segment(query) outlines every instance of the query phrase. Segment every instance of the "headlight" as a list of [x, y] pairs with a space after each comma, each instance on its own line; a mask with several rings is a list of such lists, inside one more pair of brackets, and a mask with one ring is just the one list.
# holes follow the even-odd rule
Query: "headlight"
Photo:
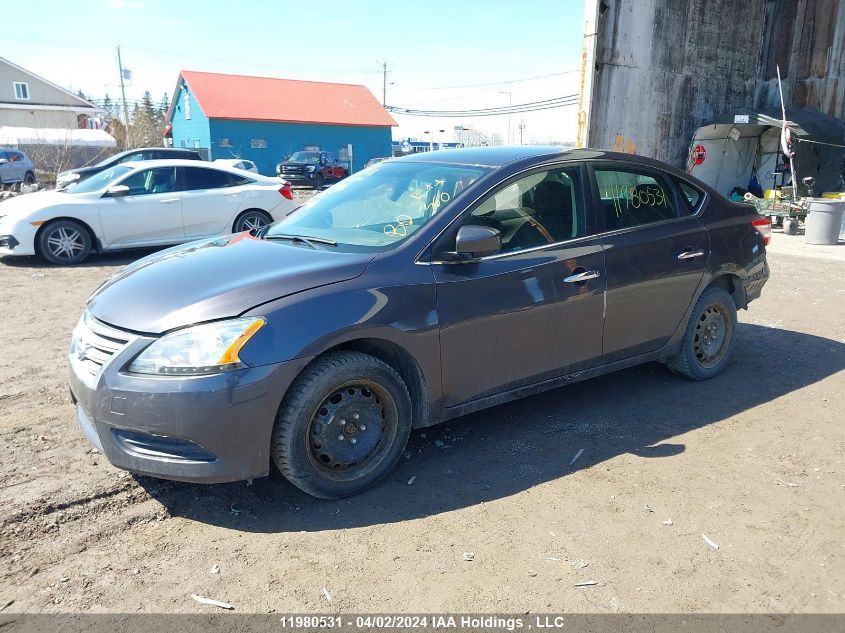
[[314, 172], [316, 168], [314, 165], [309, 165], [307, 166], [306, 167], [306, 171], [309, 172]]
[[239, 357], [240, 350], [265, 323], [264, 319], [249, 317], [211, 323], [188, 328], [166, 335], [151, 344], [129, 366], [129, 372], [163, 375], [191, 375], [216, 373], [246, 367]]
[[80, 178], [80, 174], [76, 173], [64, 175], [57, 177], [58, 182], [67, 183], [75, 181]]

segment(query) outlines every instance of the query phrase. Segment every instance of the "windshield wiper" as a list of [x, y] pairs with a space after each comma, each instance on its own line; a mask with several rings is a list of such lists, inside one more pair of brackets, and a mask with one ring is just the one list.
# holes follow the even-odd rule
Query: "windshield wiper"
[[316, 249], [315, 243], [325, 244], [327, 245], [336, 246], [337, 242], [333, 240], [325, 238], [307, 236], [283, 234], [265, 234], [262, 239], [275, 240], [287, 240], [304, 243], [314, 249]]

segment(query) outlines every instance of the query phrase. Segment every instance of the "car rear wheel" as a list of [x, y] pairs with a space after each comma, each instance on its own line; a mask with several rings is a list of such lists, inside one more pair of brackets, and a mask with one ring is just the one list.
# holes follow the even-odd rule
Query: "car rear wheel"
[[35, 177], [33, 173], [31, 172], [27, 172], [24, 179], [24, 184], [30, 185], [34, 183], [35, 181]]
[[273, 222], [271, 216], [262, 210], [252, 209], [243, 212], [237, 217], [233, 225], [233, 232], [238, 233], [245, 231], [250, 231], [259, 229]]
[[80, 263], [86, 259], [90, 253], [92, 246], [92, 239], [87, 229], [79, 223], [71, 220], [57, 220], [46, 225], [38, 234], [38, 245], [40, 254], [50, 263], [60, 265], [71, 265]]
[[715, 377], [722, 371], [729, 361], [734, 347], [737, 320], [735, 303], [731, 295], [725, 289], [713, 287], [706, 290], [698, 300], [693, 310], [678, 354], [668, 359], [666, 364], [673, 372], [693, 380], [703, 380]]
[[315, 497], [329, 499], [341, 498], [359, 493], [375, 484], [391, 471], [402, 454], [411, 431], [411, 404], [406, 386], [396, 371], [380, 360], [359, 352], [335, 352], [318, 359], [295, 380], [282, 402], [273, 431], [271, 450], [272, 459], [284, 476], [301, 490]]

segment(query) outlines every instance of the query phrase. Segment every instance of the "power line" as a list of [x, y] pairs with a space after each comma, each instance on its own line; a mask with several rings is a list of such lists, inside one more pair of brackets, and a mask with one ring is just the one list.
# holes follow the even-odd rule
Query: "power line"
[[444, 90], [466, 88], [471, 88], [495, 86], [499, 86], [505, 84], [526, 82], [546, 78], [571, 74], [580, 72], [580, 68], [566, 71], [533, 76], [521, 78], [484, 83], [445, 86], [427, 87], [420, 87], [414, 86], [413, 90]]
[[520, 113], [577, 105], [579, 94], [572, 94], [544, 100], [519, 104], [489, 108], [458, 110], [427, 110], [387, 106], [388, 110], [394, 113], [413, 116], [444, 117], [497, 116], [509, 114]]

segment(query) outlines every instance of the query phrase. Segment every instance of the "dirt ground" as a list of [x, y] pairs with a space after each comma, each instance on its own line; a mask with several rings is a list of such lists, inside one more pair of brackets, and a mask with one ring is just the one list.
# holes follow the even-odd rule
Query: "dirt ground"
[[138, 255], [96, 258], [78, 268], [51, 268], [33, 259], [0, 263], [0, 612], [209, 612], [189, 597], [198, 594], [231, 603], [238, 612], [774, 612], [840, 612], [845, 610], [845, 396], [845, 258], [777, 248], [779, 241], [801, 239], [775, 234], [771, 281], [750, 312], [741, 312], [736, 353], [726, 373], [711, 382], [695, 383], [675, 377], [658, 364], [643, 366], [492, 409], [413, 434], [406, 458], [383, 484], [359, 497], [335, 502], [318, 501], [301, 494], [276, 473], [253, 484], [199, 486], [132, 477], [116, 469], [91, 448], [78, 429], [65, 380], [65, 354], [71, 331], [89, 294], [106, 277]]

